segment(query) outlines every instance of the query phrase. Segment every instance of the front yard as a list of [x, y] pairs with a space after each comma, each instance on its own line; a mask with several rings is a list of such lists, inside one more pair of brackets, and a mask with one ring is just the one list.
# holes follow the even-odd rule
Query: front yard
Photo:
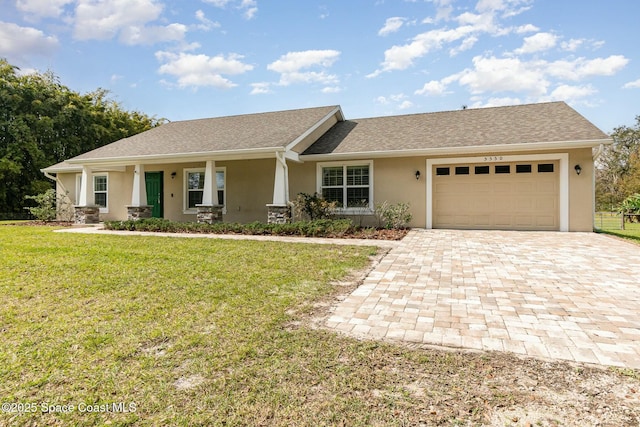
[[349, 275], [366, 268], [376, 249], [364, 247], [307, 245], [267, 242], [128, 236], [102, 236], [53, 233], [50, 228], [0, 225], [0, 402], [0, 425], [107, 425], [228, 425], [502, 425], [585, 425], [600, 421], [602, 425], [636, 425], [640, 419], [640, 375], [634, 370], [612, 370], [515, 358], [509, 354], [430, 350], [351, 339], [312, 326], [309, 318], [318, 313], [321, 301], [329, 301], [344, 288], [331, 282], [349, 280]]

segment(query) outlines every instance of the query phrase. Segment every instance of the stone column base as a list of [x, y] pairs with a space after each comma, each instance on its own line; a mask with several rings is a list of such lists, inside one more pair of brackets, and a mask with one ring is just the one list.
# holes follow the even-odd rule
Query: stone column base
[[197, 223], [202, 223], [211, 224], [223, 221], [223, 205], [196, 205], [197, 209]]
[[97, 224], [100, 222], [99, 213], [99, 206], [74, 206], [74, 224]]
[[292, 213], [291, 206], [287, 205], [281, 205], [267, 204], [268, 213], [267, 222], [270, 224], [281, 224], [290, 223], [292, 218]]
[[127, 206], [127, 214], [128, 220], [137, 220], [147, 218], [152, 218], [152, 210], [153, 206], [147, 205], [142, 206]]

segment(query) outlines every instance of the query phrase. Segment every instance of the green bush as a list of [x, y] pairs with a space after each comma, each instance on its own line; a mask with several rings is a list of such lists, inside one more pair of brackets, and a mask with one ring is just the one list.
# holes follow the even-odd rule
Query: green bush
[[375, 209], [375, 214], [378, 219], [379, 226], [389, 229], [402, 229], [407, 228], [408, 224], [412, 220], [412, 215], [409, 211], [410, 205], [406, 203], [390, 204], [386, 201], [381, 204], [377, 205]]
[[318, 193], [314, 193], [313, 195], [305, 193], [299, 193], [293, 203], [296, 215], [300, 218], [307, 218], [312, 221], [317, 220], [333, 218], [337, 206], [337, 202], [330, 202], [322, 198]]
[[50, 189], [45, 192], [34, 196], [24, 196], [25, 200], [34, 200], [37, 205], [33, 207], [25, 207], [37, 220], [44, 221], [54, 221], [56, 218], [56, 192], [54, 189]]
[[221, 234], [230, 233], [252, 235], [293, 235], [309, 237], [340, 237], [344, 236], [353, 230], [352, 222], [347, 219], [332, 220], [328, 219], [323, 219], [311, 221], [304, 221], [282, 224], [269, 224], [258, 222], [254, 222], [246, 224], [232, 223], [223, 223], [205, 224], [189, 222], [185, 223], [177, 222], [159, 218], [150, 218], [146, 219], [119, 221], [105, 221], [105, 229], [113, 230], [192, 233], [214, 233]]

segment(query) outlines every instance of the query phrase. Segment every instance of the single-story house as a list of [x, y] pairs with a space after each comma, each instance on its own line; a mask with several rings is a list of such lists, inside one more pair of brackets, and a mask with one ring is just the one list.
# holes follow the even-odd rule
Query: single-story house
[[67, 195], [74, 207], [77, 223], [155, 216], [178, 221], [287, 221], [291, 216], [290, 203], [298, 193], [319, 193], [326, 199], [337, 202], [341, 216], [357, 215], [373, 221], [374, 207], [382, 202], [411, 204], [412, 227], [435, 228], [592, 231], [594, 207], [594, 158], [612, 139], [564, 102], [535, 104], [346, 120], [340, 105], [174, 122], [170, 122], [43, 169], [46, 176], [55, 179], [58, 193]]

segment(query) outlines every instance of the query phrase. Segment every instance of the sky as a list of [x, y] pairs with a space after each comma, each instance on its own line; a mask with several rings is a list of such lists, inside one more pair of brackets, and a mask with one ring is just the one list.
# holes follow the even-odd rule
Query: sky
[[0, 56], [19, 68], [21, 73], [51, 71], [68, 87], [83, 94], [103, 87], [123, 108], [174, 121], [340, 104], [347, 119], [543, 102], [563, 100], [608, 134], [620, 125], [632, 126], [640, 112], [639, 0], [181, 0], [0, 0]]

